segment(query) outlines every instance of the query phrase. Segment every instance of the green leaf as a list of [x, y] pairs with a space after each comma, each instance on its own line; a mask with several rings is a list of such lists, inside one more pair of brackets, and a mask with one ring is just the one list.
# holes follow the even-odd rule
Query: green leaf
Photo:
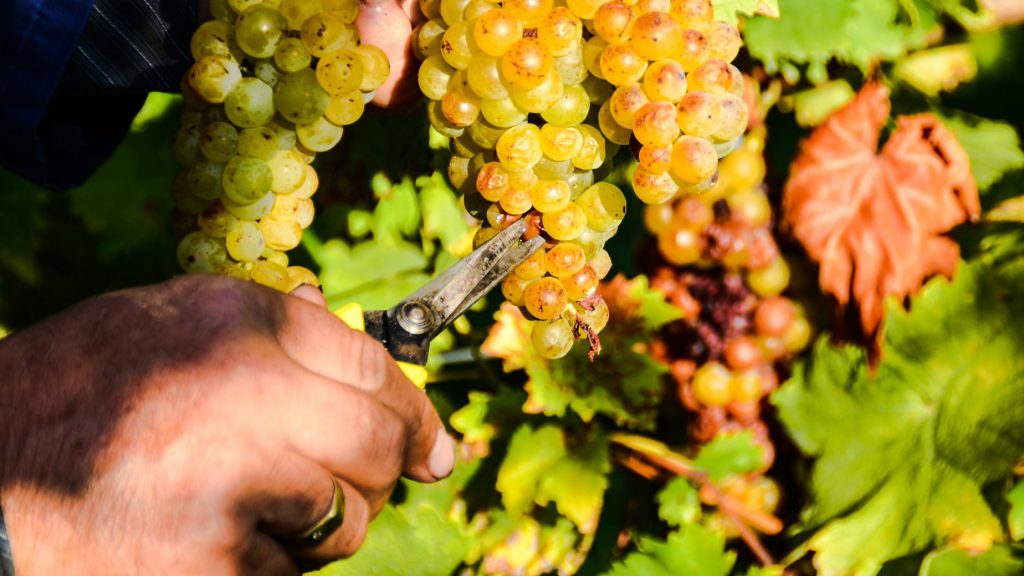
[[447, 576], [455, 570], [469, 550], [470, 541], [456, 522], [445, 517], [432, 507], [426, 506], [397, 507], [388, 505], [370, 525], [364, 544], [355, 555], [348, 559], [334, 563], [313, 574], [323, 576], [404, 576], [412, 574], [419, 576]]
[[977, 75], [977, 60], [969, 44], [959, 44], [918, 51], [898, 61], [892, 71], [895, 76], [926, 95], [934, 96], [944, 91], [949, 92], [955, 90], [961, 83], [971, 81]]
[[694, 467], [706, 473], [714, 482], [718, 482], [724, 478], [749, 472], [757, 469], [763, 462], [763, 449], [755, 443], [751, 432], [746, 431], [730, 434], [720, 434], [702, 448], [693, 462]]
[[989, 576], [1018, 576], [1024, 572], [1024, 560], [1013, 555], [1010, 549], [1004, 546], [996, 546], [988, 551], [980, 554], [973, 554], [967, 551], [954, 548], [948, 548], [932, 552], [925, 557], [920, 570], [920, 576], [964, 576], [968, 575]]
[[970, 158], [972, 173], [980, 191], [984, 192], [997, 182], [1007, 173], [1024, 167], [1024, 155], [1018, 135], [1012, 125], [982, 118], [964, 113], [958, 112], [942, 116], [943, 123], [955, 136]]
[[643, 539], [640, 543], [640, 551], [629, 554], [624, 561], [615, 565], [605, 576], [726, 576], [730, 572], [735, 561], [735, 553], [726, 551], [724, 537], [708, 530], [697, 524], [689, 524], [680, 531], [669, 534], [667, 541], [663, 542], [653, 539]]
[[384, 174], [378, 173], [373, 178], [371, 184], [378, 201], [374, 211], [373, 235], [376, 240], [385, 244], [402, 242], [404, 238], [412, 236], [419, 230], [421, 219], [417, 194], [411, 180], [407, 177], [397, 184], [392, 183]]
[[793, 99], [793, 105], [797, 122], [803, 126], [815, 126], [821, 124], [835, 112], [851, 101], [856, 93], [846, 80], [837, 80], [828, 82], [794, 94]]
[[715, 19], [725, 21], [736, 26], [739, 15], [750, 17], [759, 12], [777, 15], [779, 12], [778, 0], [713, 0]]
[[1011, 538], [1016, 541], [1024, 540], [1024, 480], [1020, 480], [1008, 494], [1007, 499], [1010, 505], [1010, 509], [1007, 521]]
[[640, 275], [631, 280], [628, 296], [637, 302], [638, 306], [634, 316], [640, 320], [644, 329], [655, 330], [672, 321], [682, 318], [682, 313], [679, 308], [669, 303], [662, 292], [650, 288], [647, 276]]
[[464, 217], [464, 212], [454, 192], [450, 187], [445, 177], [439, 172], [435, 171], [430, 177], [421, 177], [417, 179], [416, 186], [421, 188], [420, 201], [421, 211], [423, 216], [422, 235], [427, 240], [439, 239], [444, 248], [450, 249], [470, 231]]
[[46, 203], [47, 195], [46, 191], [11, 173], [0, 169], [0, 188], [3, 192], [0, 196], [0, 267], [7, 268], [22, 281], [32, 284], [37, 283], [39, 272], [35, 256], [44, 224], [44, 216], [43, 209]]
[[498, 472], [496, 488], [501, 494], [504, 507], [514, 516], [520, 515], [527, 511], [533, 502], [539, 482], [552, 466], [567, 456], [562, 430], [555, 426], [544, 426], [534, 431], [524, 424], [512, 436], [507, 454]]
[[819, 571], [830, 574], [874, 574], [886, 561], [946, 542], [981, 551], [1003, 537], [1000, 524], [983, 496], [982, 487], [994, 481], [1006, 479], [1024, 450], [1024, 405], [1018, 401], [1024, 391], [1024, 325], [1014, 319], [1024, 316], [1024, 290], [1019, 276], [1012, 278], [984, 262], [961, 266], [955, 282], [934, 279], [916, 296], [908, 313], [895, 302], [889, 302], [880, 363], [872, 375], [864, 351], [851, 346], [833, 347], [825, 336], [816, 343], [811, 358], [796, 365], [792, 378], [773, 398], [789, 434], [806, 454], [816, 458], [810, 481], [812, 504], [803, 512], [806, 525], [816, 531], [807, 543]]
[[670, 525], [675, 526], [681, 526], [695, 521], [701, 516], [701, 506], [697, 489], [691, 484], [689, 480], [681, 477], [676, 477], [669, 481], [656, 497], [659, 505], [658, 513], [660, 518]]

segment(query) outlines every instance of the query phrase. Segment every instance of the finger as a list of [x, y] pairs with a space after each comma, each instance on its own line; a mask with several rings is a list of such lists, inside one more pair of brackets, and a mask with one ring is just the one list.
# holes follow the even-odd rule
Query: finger
[[[365, 539], [370, 521], [375, 514], [361, 492], [351, 485], [340, 479], [336, 480], [344, 495], [344, 506], [343, 521], [340, 527], [316, 547], [308, 548], [293, 548], [293, 553], [304, 569], [315, 569], [321, 567], [324, 563], [351, 556], [359, 549]], [[323, 519], [330, 511], [330, 501], [323, 509], [320, 515], [311, 519], [307, 527], [311, 527]], [[332, 482], [329, 494], [333, 500], [334, 486]]]
[[287, 304], [286, 319], [278, 336], [284, 350], [304, 367], [327, 378], [353, 386], [371, 395], [399, 416], [405, 425], [409, 444], [404, 469], [409, 477], [422, 481], [431, 481], [443, 478], [450, 474], [454, 461], [454, 443], [445, 432], [439, 417], [426, 395], [409, 381], [379, 342], [364, 334], [350, 329], [334, 316], [305, 302], [295, 300]]
[[[355, 23], [362, 41], [377, 46], [386, 53], [391, 65], [390, 77], [377, 89], [373, 99], [373, 103], [384, 108], [397, 109], [410, 106], [419, 99], [417, 80], [417, 62], [412, 51], [412, 27], [410, 15], [394, 0], [371, 0], [362, 2], [358, 17]], [[406, 2], [406, 8], [411, 7], [412, 3]]]
[[252, 532], [242, 544], [239, 554], [239, 564], [236, 573], [241, 576], [299, 576], [300, 572], [298, 567], [284, 548], [270, 536], [259, 532]]
[[308, 284], [303, 284], [293, 290], [290, 294], [291, 296], [299, 298], [326, 310], [327, 308], [327, 302], [323, 293], [317, 288]]

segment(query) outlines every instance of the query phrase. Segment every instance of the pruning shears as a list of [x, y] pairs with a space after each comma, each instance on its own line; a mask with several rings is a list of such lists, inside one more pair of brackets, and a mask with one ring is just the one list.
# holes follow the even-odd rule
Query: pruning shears
[[503, 230], [445, 271], [391, 308], [384, 310], [365, 311], [358, 303], [346, 304], [334, 313], [352, 328], [365, 332], [382, 343], [410, 379], [422, 389], [428, 376], [425, 368], [430, 342], [475, 303], [504, 279], [511, 271], [539, 249], [546, 241], [539, 235], [527, 240], [521, 238], [528, 228], [525, 219], [520, 219]]

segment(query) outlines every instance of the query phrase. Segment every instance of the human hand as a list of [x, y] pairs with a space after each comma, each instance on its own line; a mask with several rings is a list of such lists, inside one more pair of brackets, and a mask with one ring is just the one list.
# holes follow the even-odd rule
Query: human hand
[[420, 97], [417, 80], [418, 62], [412, 52], [412, 29], [422, 18], [417, 0], [361, 0], [361, 7], [356, 26], [362, 41], [380, 47], [387, 55], [391, 64], [391, 73], [388, 79], [376, 92], [373, 99], [374, 103], [384, 108], [397, 109], [408, 107]]
[[[298, 561], [316, 565], [351, 554], [361, 545], [369, 520], [384, 506], [400, 474], [426, 483], [449, 475], [454, 461], [453, 444], [426, 396], [411, 384], [376, 340], [350, 329], [326, 310], [322, 294], [308, 286], [286, 295], [228, 278], [189, 276], [154, 286], [103, 295], [0, 341], [0, 366], [4, 375], [0, 399], [0, 497], [10, 533], [18, 576], [179, 574], [202, 575], [295, 575]], [[338, 478], [347, 502], [343, 525], [318, 548], [288, 551], [277, 537], [301, 533], [325, 516], [333, 496], [333, 478]]]

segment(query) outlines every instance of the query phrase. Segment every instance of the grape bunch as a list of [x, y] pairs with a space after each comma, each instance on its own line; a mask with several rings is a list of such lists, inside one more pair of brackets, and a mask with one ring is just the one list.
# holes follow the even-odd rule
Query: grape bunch
[[[789, 284], [789, 270], [771, 233], [772, 209], [761, 183], [765, 170], [762, 152], [764, 141], [763, 130], [751, 133], [735, 152], [722, 162], [721, 176], [714, 188], [704, 195], [686, 197], [672, 204], [647, 206], [644, 217], [647, 228], [657, 236], [658, 255], [650, 284], [682, 311], [683, 319], [666, 325], [650, 349], [654, 358], [668, 366], [684, 407], [695, 415], [691, 431], [695, 442], [704, 443], [721, 434], [747, 429], [764, 449], [763, 473], [773, 463], [774, 451], [767, 426], [761, 418], [762, 400], [777, 387], [787, 361], [808, 345], [813, 331], [799, 306], [781, 294]], [[757, 476], [736, 481], [726, 491], [761, 503], [753, 507], [771, 513], [778, 501], [778, 488], [770, 478]]]
[[171, 188], [182, 236], [176, 253], [185, 272], [215, 273], [248, 279], [286, 292], [303, 283], [319, 285], [316, 275], [306, 268], [290, 265], [286, 252], [299, 244], [315, 213], [312, 197], [318, 186], [318, 176], [310, 163], [318, 152], [328, 151], [340, 141], [345, 126], [357, 121], [375, 90], [383, 84], [391, 71], [387, 56], [377, 47], [360, 43], [354, 23], [359, 11], [359, 0], [213, 0], [210, 7], [213, 18], [199, 26], [191, 40], [191, 52], [195, 61], [182, 80], [181, 88], [185, 103], [181, 126], [173, 142], [174, 157], [184, 168], [174, 179]]
[[478, 245], [520, 218], [528, 218], [531, 234], [543, 234], [548, 244], [507, 278], [502, 287], [504, 296], [534, 322], [532, 337], [535, 349], [545, 358], [564, 357], [577, 339], [587, 339], [592, 350], [599, 350], [598, 334], [608, 320], [608, 308], [596, 290], [612, 264], [604, 246], [625, 216], [626, 200], [620, 188], [603, 181], [612, 168], [611, 159], [624, 144], [635, 148], [641, 162], [633, 177], [634, 191], [643, 202], [658, 204], [680, 194], [706, 191], [716, 179], [718, 160], [734, 147], [747, 124], [742, 75], [730, 63], [743, 43], [734, 26], [714, 20], [711, 0], [568, 0], [563, 6], [551, 0], [423, 0], [420, 7], [427, 19], [414, 32], [414, 51], [422, 62], [418, 75], [419, 88], [429, 100], [427, 113], [433, 129], [450, 138], [449, 180], [463, 193], [466, 209], [483, 223], [476, 239]]

